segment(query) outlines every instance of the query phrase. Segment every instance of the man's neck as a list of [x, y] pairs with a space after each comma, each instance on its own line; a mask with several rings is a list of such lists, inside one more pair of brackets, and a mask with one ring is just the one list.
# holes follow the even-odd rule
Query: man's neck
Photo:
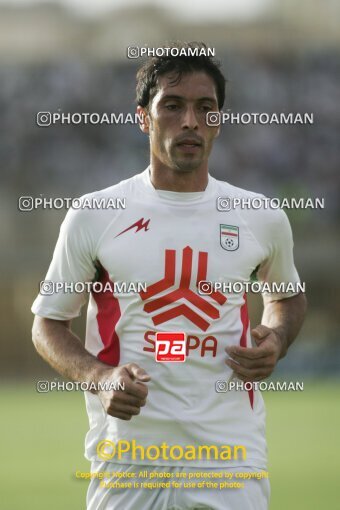
[[155, 189], [176, 192], [198, 192], [203, 191], [206, 189], [208, 182], [208, 168], [203, 166], [190, 172], [177, 171], [165, 166], [160, 167], [151, 163], [150, 166], [150, 180]]

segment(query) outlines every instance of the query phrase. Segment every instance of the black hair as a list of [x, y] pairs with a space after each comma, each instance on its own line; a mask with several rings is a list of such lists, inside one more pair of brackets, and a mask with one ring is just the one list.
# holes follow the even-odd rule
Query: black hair
[[204, 72], [212, 78], [215, 84], [219, 110], [222, 109], [225, 99], [225, 88], [226, 80], [220, 69], [220, 63], [212, 58], [205, 43], [201, 42], [173, 42], [161, 47], [163, 50], [157, 52], [162, 56], [151, 56], [147, 60], [139, 69], [136, 76], [137, 80], [136, 91], [136, 101], [139, 106], [147, 108], [152, 100], [157, 91], [158, 82], [158, 78], [168, 73], [174, 73], [175, 77], [171, 82], [174, 85], [180, 82], [183, 75], [189, 74], [195, 72]]

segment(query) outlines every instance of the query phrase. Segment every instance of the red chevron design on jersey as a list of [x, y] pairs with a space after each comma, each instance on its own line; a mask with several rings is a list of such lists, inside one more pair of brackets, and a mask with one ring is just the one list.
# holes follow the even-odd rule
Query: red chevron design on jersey
[[[213, 320], [219, 319], [220, 315], [218, 308], [210, 303], [207, 299], [190, 289], [192, 271], [193, 249], [188, 246], [183, 249], [180, 283], [178, 288], [170, 291], [166, 294], [157, 298], [149, 300], [165, 290], [169, 289], [174, 286], [175, 282], [176, 262], [176, 250], [171, 250], [167, 249], [165, 252], [165, 260], [164, 277], [160, 280], [148, 286], [146, 291], [140, 292], [140, 295], [143, 301], [150, 300], [143, 307], [145, 312], [150, 313], [155, 312], [168, 305], [177, 303], [181, 299], [186, 299], [193, 307], [181, 303], [155, 315], [152, 318], [154, 325], [159, 325], [181, 315], [185, 317], [202, 330], [205, 331], [209, 328], [210, 324], [206, 318], [199, 313], [202, 312]], [[199, 282], [207, 279], [208, 252], [199, 252], [198, 257], [197, 277], [195, 282], [197, 289]], [[210, 296], [218, 305], [223, 305], [227, 299], [221, 292], [213, 292]]]
[[136, 228], [135, 233], [136, 233], [142, 229], [143, 229], [146, 231], [150, 230], [149, 229], [148, 227], [150, 220], [150, 219], [144, 221], [144, 218], [142, 218], [136, 222], [132, 225], [127, 228], [115, 236], [116, 237], [117, 237], [126, 232], [134, 228]]

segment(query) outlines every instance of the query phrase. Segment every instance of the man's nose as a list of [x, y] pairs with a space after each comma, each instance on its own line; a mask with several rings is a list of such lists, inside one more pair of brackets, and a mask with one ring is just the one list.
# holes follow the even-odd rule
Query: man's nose
[[184, 112], [182, 124], [182, 128], [191, 129], [197, 129], [198, 127], [198, 122], [196, 114], [194, 108], [190, 107], [187, 107]]

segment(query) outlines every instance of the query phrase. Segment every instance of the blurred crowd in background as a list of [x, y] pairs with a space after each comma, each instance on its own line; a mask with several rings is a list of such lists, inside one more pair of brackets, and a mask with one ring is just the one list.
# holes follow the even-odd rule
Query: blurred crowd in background
[[[149, 160], [148, 141], [136, 125], [56, 125], [42, 128], [35, 124], [38, 111], [62, 112], [135, 113], [135, 74], [140, 61], [126, 59], [97, 62], [65, 54], [65, 58], [49, 62], [33, 63], [0, 61], [0, 106], [1, 128], [0, 147], [1, 169], [1, 226], [3, 239], [1, 257], [4, 291], [1, 296], [2, 335], [0, 363], [3, 377], [51, 373], [35, 354], [31, 341], [31, 304], [38, 291], [38, 282], [44, 278], [58, 234], [60, 224], [67, 211], [39, 210], [25, 213], [18, 210], [19, 196], [74, 197], [112, 185], [145, 169]], [[339, 248], [340, 134], [340, 50], [334, 47], [304, 48], [287, 51], [283, 48], [263, 51], [249, 47], [240, 49], [226, 47], [217, 48], [216, 55], [228, 80], [225, 111], [238, 112], [314, 113], [314, 125], [247, 125], [227, 124], [222, 126], [211, 157], [210, 172], [214, 177], [272, 197], [316, 197], [325, 199], [325, 209], [287, 211], [294, 232], [296, 264], [302, 280], [306, 282], [307, 294], [310, 305], [307, 319], [299, 339], [289, 355], [282, 363], [280, 369], [299, 375], [340, 375], [339, 321], [340, 287], [337, 254]], [[254, 321], [260, 319], [260, 301], [256, 298], [252, 306]], [[81, 335], [84, 329], [84, 318], [76, 325]]]
[[[142, 170], [148, 162], [148, 146], [146, 138], [135, 125], [59, 125], [39, 128], [35, 122], [36, 113], [40, 111], [67, 113], [81, 112], [116, 113], [135, 113], [135, 77], [137, 65], [129, 60], [124, 64], [107, 63], [98, 65], [70, 60], [59, 64], [34, 66], [5, 65], [0, 68], [0, 105], [3, 131], [1, 136], [2, 174], [6, 188], [16, 193], [20, 189], [24, 192], [58, 194], [66, 188], [76, 196], [97, 187], [109, 185]], [[302, 54], [297, 56], [223, 53], [217, 54], [228, 81], [225, 109], [235, 114], [245, 112], [314, 113], [314, 125], [238, 124], [225, 123], [217, 140], [211, 163], [211, 171], [216, 177], [253, 190], [268, 193], [288, 192], [296, 196], [300, 193], [314, 197], [324, 196], [327, 206], [323, 212], [315, 216], [314, 221], [334, 223], [340, 214], [337, 198], [339, 193], [340, 129], [340, 65], [339, 54]]]

